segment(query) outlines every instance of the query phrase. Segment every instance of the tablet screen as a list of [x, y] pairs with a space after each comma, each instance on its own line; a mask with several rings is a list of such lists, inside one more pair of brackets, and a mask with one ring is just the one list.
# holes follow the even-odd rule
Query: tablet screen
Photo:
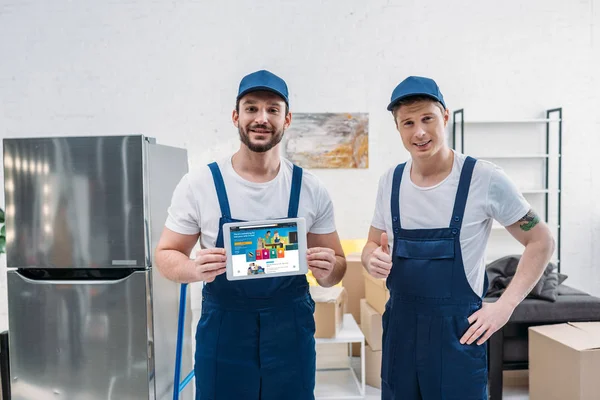
[[255, 275], [288, 272], [299, 272], [300, 266], [298, 243], [298, 228], [296, 222], [281, 222], [283, 223], [264, 224], [230, 227], [230, 238], [232, 258], [232, 271], [234, 276]]

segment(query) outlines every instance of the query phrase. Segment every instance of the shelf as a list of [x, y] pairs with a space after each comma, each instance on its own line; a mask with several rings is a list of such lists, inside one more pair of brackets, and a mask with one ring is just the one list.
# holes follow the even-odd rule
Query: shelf
[[[480, 115], [480, 119], [465, 117], [465, 109], [458, 109], [452, 113], [452, 147], [477, 159], [487, 160], [504, 168], [510, 176], [514, 173], [513, 179], [520, 177], [519, 192], [538, 207], [545, 211], [541, 217], [556, 236], [557, 248], [556, 259], [561, 260], [561, 195], [563, 119], [562, 108], [551, 108], [535, 114], [530, 119], [508, 114], [491, 115], [489, 119]], [[488, 244], [492, 256], [521, 253], [516, 248], [521, 246], [519, 242], [514, 240], [505, 228], [494, 220], [490, 227], [491, 233]], [[529, 140], [523, 139], [523, 146], [518, 149], [510, 147], [503, 132], [522, 135], [528, 132], [536, 135]], [[486, 265], [492, 261], [486, 256]], [[541, 135], [544, 130], [546, 135]]]
[[[477, 124], [541, 124], [557, 122], [561, 122], [561, 119], [547, 119], [541, 118], [543, 119], [536, 119], [514, 120], [465, 120], [463, 124], [470, 124], [468, 125]], [[459, 120], [455, 123], [460, 123], [461, 121]]]
[[558, 193], [561, 191], [557, 189], [520, 189], [519, 191], [523, 194], [537, 194], [554, 193]]

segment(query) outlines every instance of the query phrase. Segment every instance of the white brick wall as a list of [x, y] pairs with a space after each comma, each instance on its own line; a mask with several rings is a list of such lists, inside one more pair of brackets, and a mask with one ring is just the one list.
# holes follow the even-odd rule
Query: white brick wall
[[[188, 147], [192, 167], [236, 150], [239, 141], [230, 119], [239, 78], [253, 70], [266, 67], [286, 78], [290, 87], [292, 112], [357, 111], [370, 113], [370, 169], [357, 171], [325, 170], [315, 171], [328, 186], [335, 205], [339, 232], [343, 238], [365, 237], [369, 227], [379, 175], [390, 166], [407, 159], [386, 106], [393, 87], [407, 74], [431, 75], [440, 83], [450, 109], [464, 107], [472, 118], [539, 118], [543, 109], [560, 106], [564, 107], [563, 188], [563, 268], [571, 285], [600, 295], [600, 207], [600, 178], [596, 153], [599, 147], [600, 39], [600, 0], [561, 1], [555, 0], [480, 2], [474, 0], [409, 2], [397, 0], [318, 0], [270, 2], [224, 1], [217, 2], [181, 1], [76, 2], [57, 0], [50, 2], [0, 1], [0, 136], [142, 133], [156, 137], [160, 143]], [[507, 137], [518, 147], [519, 137]]]

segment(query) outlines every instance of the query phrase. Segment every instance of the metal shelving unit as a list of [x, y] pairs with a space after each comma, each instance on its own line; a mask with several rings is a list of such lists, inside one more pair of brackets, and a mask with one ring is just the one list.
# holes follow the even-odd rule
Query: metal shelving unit
[[[493, 162], [497, 160], [520, 159], [543, 160], [544, 166], [544, 184], [542, 188], [524, 188], [520, 191], [525, 195], [543, 195], [545, 207], [544, 213], [545, 221], [552, 228], [556, 229], [557, 255], [556, 263], [560, 273], [561, 251], [561, 206], [562, 184], [562, 108], [553, 108], [545, 111], [546, 118], [515, 120], [465, 120], [465, 113], [463, 108], [453, 112], [452, 125], [452, 148], [457, 149], [459, 144], [461, 153], [470, 155], [476, 158], [489, 160]], [[501, 126], [512, 125], [545, 125], [545, 153], [509, 154], [481, 154], [465, 152], [465, 126], [497, 125]], [[557, 206], [557, 221], [553, 223], [549, 220], [549, 204], [550, 196], [556, 196]], [[557, 167], [556, 182], [556, 189], [550, 187], [550, 162], [556, 160]], [[551, 153], [551, 127], [556, 123], [556, 151]], [[493, 229], [498, 230], [498, 226], [494, 224]]]

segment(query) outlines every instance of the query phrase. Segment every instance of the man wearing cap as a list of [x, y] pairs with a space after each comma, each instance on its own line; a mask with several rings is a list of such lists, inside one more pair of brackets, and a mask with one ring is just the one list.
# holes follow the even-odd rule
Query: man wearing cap
[[[449, 113], [437, 84], [429, 78], [411, 76], [403, 81], [394, 89], [388, 109], [392, 114], [403, 143], [411, 156], [409, 161], [392, 168], [380, 178], [374, 215], [362, 257], [363, 264], [371, 275], [378, 278], [385, 278], [390, 295], [383, 318], [382, 399], [423, 400], [445, 399], [468, 400], [487, 400], [487, 357], [485, 341], [507, 322], [513, 311], [538, 281], [554, 250], [554, 241], [548, 228], [539, 218], [503, 171], [492, 163], [471, 158], [449, 148], [444, 135]], [[500, 222], [512, 236], [525, 246], [515, 278], [496, 303], [482, 303], [487, 287], [485, 264], [485, 250], [493, 220]]]
[[[339, 282], [344, 275], [346, 263], [335, 226], [332, 202], [323, 184], [312, 174], [303, 170], [280, 156], [279, 145], [285, 130], [291, 123], [287, 85], [282, 79], [270, 72], [262, 70], [247, 75], [241, 81], [232, 120], [239, 133], [241, 143], [238, 151], [232, 156], [185, 175], [174, 192], [165, 227], [156, 251], [156, 259], [161, 272], [170, 279], [179, 282], [204, 281], [202, 314], [197, 330], [195, 359], [196, 399], [242, 399], [246, 400], [313, 399], [315, 380], [314, 303], [310, 296], [305, 275], [244, 281], [228, 281], [225, 276], [226, 255], [223, 246], [222, 224], [234, 221], [302, 217], [306, 220], [308, 249], [307, 253], [308, 266], [321, 286], [331, 286]], [[197, 252], [195, 260], [187, 258], [199, 237], [202, 249]]]

